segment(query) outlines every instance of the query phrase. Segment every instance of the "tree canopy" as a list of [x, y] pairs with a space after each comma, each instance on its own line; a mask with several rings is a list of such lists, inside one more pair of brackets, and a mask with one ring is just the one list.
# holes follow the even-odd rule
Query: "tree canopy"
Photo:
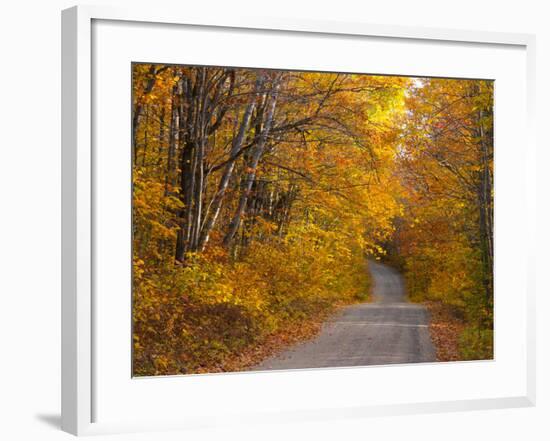
[[238, 369], [237, 356], [273, 335], [310, 318], [323, 315], [339, 304], [366, 299], [369, 283], [366, 256], [390, 260], [403, 269], [412, 299], [440, 301], [453, 308], [470, 326], [464, 336], [464, 357], [486, 356], [492, 350], [493, 180], [493, 85], [491, 81], [446, 79], [216, 67], [133, 64], [133, 218], [134, 374], [142, 375]]

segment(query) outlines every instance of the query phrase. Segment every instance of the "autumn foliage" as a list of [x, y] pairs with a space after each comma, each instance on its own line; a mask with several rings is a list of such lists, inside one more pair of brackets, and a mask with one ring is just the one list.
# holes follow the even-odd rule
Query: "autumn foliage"
[[402, 77], [206, 67], [135, 64], [133, 68], [133, 368], [135, 376], [231, 370], [232, 361], [246, 350], [262, 345], [269, 337], [325, 315], [339, 305], [367, 300], [370, 285], [366, 257], [391, 259], [403, 268], [413, 300], [431, 299], [450, 306], [468, 326], [463, 345], [464, 358], [489, 357], [492, 351], [492, 83], [486, 81], [413, 79]]

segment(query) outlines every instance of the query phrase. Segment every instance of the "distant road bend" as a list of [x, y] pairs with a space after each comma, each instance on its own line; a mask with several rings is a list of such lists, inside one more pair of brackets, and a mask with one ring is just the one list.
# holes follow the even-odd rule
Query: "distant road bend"
[[267, 370], [353, 366], [379, 365], [403, 363], [431, 362], [436, 360], [435, 351], [430, 337], [428, 312], [424, 306], [407, 302], [402, 276], [394, 269], [378, 262], [370, 261], [369, 266], [373, 281], [373, 302], [349, 306], [344, 308], [323, 326], [319, 335], [313, 340], [296, 345], [276, 356], [269, 358], [254, 368], [254, 370]]

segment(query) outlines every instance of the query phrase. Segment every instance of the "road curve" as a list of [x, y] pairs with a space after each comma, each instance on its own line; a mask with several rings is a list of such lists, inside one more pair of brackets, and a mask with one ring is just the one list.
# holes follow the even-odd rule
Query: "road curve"
[[373, 302], [349, 306], [344, 308], [323, 326], [319, 335], [313, 340], [299, 344], [255, 366], [252, 370], [268, 370], [377, 365], [405, 363], [431, 362], [436, 361], [435, 351], [429, 333], [429, 317], [425, 306], [413, 304], [407, 301], [402, 277], [397, 271], [386, 265], [369, 260], [369, 267], [373, 280]]

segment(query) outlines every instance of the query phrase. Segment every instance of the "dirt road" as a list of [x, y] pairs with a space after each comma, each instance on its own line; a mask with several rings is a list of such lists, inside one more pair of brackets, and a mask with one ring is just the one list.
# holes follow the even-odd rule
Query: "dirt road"
[[253, 369], [258, 370], [289, 369], [352, 366], [379, 365], [401, 363], [436, 362], [435, 351], [429, 333], [429, 319], [427, 310], [424, 306], [407, 302], [402, 276], [397, 271], [386, 265], [372, 261], [368, 263], [374, 284], [373, 291], [373, 302], [349, 306], [342, 310], [324, 325], [319, 335], [313, 340], [299, 344], [274, 357], [269, 358]]

